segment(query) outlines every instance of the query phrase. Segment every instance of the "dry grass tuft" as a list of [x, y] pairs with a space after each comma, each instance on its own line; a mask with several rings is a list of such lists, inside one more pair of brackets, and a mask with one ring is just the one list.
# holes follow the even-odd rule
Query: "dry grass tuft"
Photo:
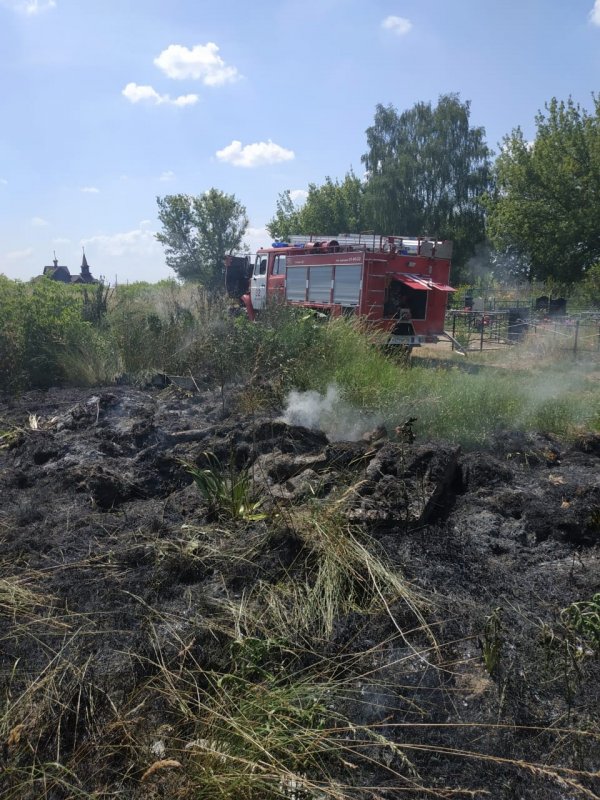
[[397, 622], [394, 609], [401, 607], [412, 619], [410, 627], [414, 631], [416, 624], [427, 636], [431, 645], [437, 649], [437, 643], [424, 615], [430, 602], [403, 578], [398, 569], [389, 564], [372, 539], [356, 530], [332, 509], [294, 510], [288, 520], [302, 545], [301, 553], [284, 578], [275, 583], [260, 580], [246, 595], [240, 607], [240, 624], [248, 631], [262, 629], [296, 632], [303, 641], [330, 638], [337, 619], [353, 611], [369, 615], [383, 612], [389, 616], [400, 635], [404, 636], [403, 626]]
[[149, 779], [153, 775], [157, 772], [167, 769], [180, 768], [182, 767], [182, 763], [174, 759], [162, 759], [154, 762], [144, 773], [141, 778], [142, 783]]

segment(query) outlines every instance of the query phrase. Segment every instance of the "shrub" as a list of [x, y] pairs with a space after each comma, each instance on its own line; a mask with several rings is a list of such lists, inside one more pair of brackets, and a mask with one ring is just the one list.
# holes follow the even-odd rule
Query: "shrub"
[[600, 308], [600, 262], [593, 265], [585, 274], [584, 278], [574, 289], [570, 299], [570, 303], [575, 306]]
[[10, 390], [16, 390], [31, 387], [46, 388], [71, 381], [66, 356], [82, 347], [88, 352], [94, 352], [100, 343], [91, 324], [83, 319], [81, 295], [75, 288], [43, 279], [27, 285], [0, 277], [0, 387]]
[[11, 390], [20, 388], [24, 381], [24, 361], [23, 357], [24, 349], [24, 331], [22, 321], [22, 297], [24, 290], [23, 284], [11, 281], [0, 274], [0, 389]]

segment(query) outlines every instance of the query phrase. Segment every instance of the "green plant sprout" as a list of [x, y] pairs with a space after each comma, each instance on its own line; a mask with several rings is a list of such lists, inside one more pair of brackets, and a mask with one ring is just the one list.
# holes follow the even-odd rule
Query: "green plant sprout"
[[242, 520], [247, 522], [261, 520], [266, 518], [266, 514], [258, 511], [263, 502], [263, 498], [257, 498], [254, 484], [250, 471], [246, 469], [236, 469], [232, 455], [228, 465], [224, 467], [216, 456], [210, 452], [202, 454], [210, 466], [204, 468], [185, 462], [184, 465], [207, 504], [211, 513], [234, 520]]

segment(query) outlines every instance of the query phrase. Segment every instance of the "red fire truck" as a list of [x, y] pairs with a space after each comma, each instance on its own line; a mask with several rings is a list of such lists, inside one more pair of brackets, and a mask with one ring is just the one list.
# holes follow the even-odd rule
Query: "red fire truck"
[[227, 256], [225, 263], [226, 287], [230, 295], [239, 298], [251, 319], [272, 300], [318, 310], [334, 316], [350, 313], [360, 315], [390, 334], [388, 343], [412, 347], [450, 337], [443, 331], [448, 294], [455, 291], [449, 282], [452, 242], [429, 239], [367, 234], [353, 235], [344, 234], [336, 236], [294, 236], [287, 242], [276, 242], [270, 247], [258, 249], [254, 259], [246, 256]]

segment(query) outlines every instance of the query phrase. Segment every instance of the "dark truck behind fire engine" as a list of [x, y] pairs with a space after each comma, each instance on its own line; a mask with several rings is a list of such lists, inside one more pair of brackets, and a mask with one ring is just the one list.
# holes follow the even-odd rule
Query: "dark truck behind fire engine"
[[389, 331], [388, 343], [412, 347], [450, 337], [443, 331], [448, 293], [455, 291], [449, 284], [452, 248], [451, 241], [436, 241], [426, 237], [416, 238], [367, 234], [335, 236], [293, 236], [289, 242], [276, 242], [271, 247], [258, 249], [254, 259], [248, 256], [227, 256], [225, 260], [226, 289], [229, 295], [239, 300], [251, 320], [270, 302], [279, 302], [315, 309], [333, 316], [352, 313], [365, 318], [378, 328]]

